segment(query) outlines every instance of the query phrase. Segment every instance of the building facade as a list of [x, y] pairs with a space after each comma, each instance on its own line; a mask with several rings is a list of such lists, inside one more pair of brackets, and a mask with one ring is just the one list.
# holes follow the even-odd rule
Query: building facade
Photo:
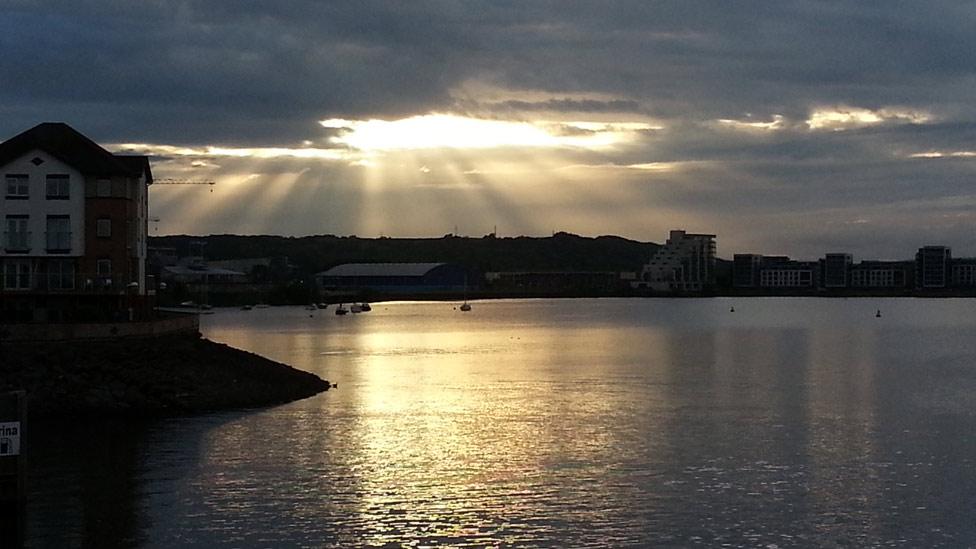
[[913, 267], [911, 262], [898, 261], [862, 261], [851, 268], [850, 286], [854, 288], [873, 289], [890, 289], [905, 288], [909, 286]]
[[976, 287], [976, 259], [969, 258], [963, 259], [954, 259], [951, 263], [951, 286], [958, 288], [971, 288]]
[[715, 284], [716, 236], [712, 234], [697, 234], [687, 233], [683, 230], [672, 230], [666, 243], [657, 250], [648, 263], [643, 267], [638, 285], [658, 291], [697, 292]]
[[350, 293], [373, 292], [387, 294], [448, 293], [460, 293], [471, 287], [480, 287], [475, 276], [470, 276], [467, 270], [459, 265], [444, 263], [359, 263], [340, 265], [314, 275], [320, 292], [339, 295]]
[[848, 286], [850, 281], [850, 271], [853, 261], [852, 255], [847, 253], [827, 253], [822, 261], [822, 271], [823, 277], [822, 286], [825, 288], [844, 288]]
[[0, 318], [10, 321], [60, 321], [64, 320], [132, 317], [146, 308], [146, 297], [150, 293], [145, 270], [148, 210], [148, 186], [153, 182], [148, 157], [113, 155], [66, 124], [45, 122], [0, 144], [0, 175], [4, 178], [0, 206], [3, 231], [0, 246]]
[[789, 260], [772, 262], [763, 266], [760, 272], [760, 286], [764, 288], [813, 288], [817, 286], [819, 262], [811, 261], [795, 261]]
[[759, 275], [761, 268], [763, 256], [759, 254], [734, 254], [733, 259], [733, 269], [732, 282], [734, 287], [743, 288], [753, 288], [759, 286]]
[[924, 246], [917, 251], [915, 264], [916, 272], [916, 287], [923, 289], [933, 289], [946, 288], [950, 281], [950, 270], [952, 261], [951, 254], [951, 249], [945, 246]]

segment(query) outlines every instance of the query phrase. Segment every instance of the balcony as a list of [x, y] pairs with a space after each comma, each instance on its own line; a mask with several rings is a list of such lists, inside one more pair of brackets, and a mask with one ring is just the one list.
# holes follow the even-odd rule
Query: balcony
[[48, 231], [46, 234], [46, 251], [51, 254], [65, 254], [71, 252], [71, 242], [72, 232], [68, 231]]
[[3, 232], [3, 247], [5, 252], [10, 253], [28, 253], [31, 249], [30, 245], [31, 237], [31, 232], [27, 231], [20, 231], [16, 232]]
[[27, 290], [39, 293], [58, 294], [62, 293], [83, 294], [107, 294], [122, 295], [133, 291], [127, 278], [119, 274], [78, 273], [70, 269], [62, 270], [12, 272], [0, 277], [0, 293], [6, 291]]

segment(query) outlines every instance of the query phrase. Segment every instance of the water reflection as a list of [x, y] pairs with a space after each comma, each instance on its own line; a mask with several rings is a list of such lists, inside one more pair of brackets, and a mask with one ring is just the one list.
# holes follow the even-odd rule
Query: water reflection
[[[909, 546], [970, 545], [976, 538], [966, 512], [976, 501], [974, 397], [976, 385], [973, 305], [962, 301], [886, 301], [882, 323], [872, 317], [878, 300], [739, 300], [730, 316], [728, 300], [575, 300], [480, 302], [473, 312], [462, 316], [447, 304], [383, 303], [368, 314], [342, 317], [293, 309], [223, 311], [206, 319], [208, 336], [319, 373], [340, 385], [337, 391], [265, 411], [182, 419], [126, 430], [108, 462], [80, 476], [52, 442], [40, 469], [73, 489], [59, 500], [52, 485], [40, 485], [31, 531], [37, 547], [53, 540], [69, 547], [100, 536], [123, 545], [212, 547], [437, 545], [624, 546]], [[110, 472], [118, 476], [107, 483], [118, 508], [100, 504], [101, 481]], [[119, 523], [111, 533], [93, 529], [92, 512]], [[914, 316], [897, 314], [914, 302]]]

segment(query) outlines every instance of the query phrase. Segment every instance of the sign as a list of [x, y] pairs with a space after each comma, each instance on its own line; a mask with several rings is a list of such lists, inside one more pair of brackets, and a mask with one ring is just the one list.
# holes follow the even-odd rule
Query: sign
[[21, 422], [0, 422], [0, 457], [9, 456], [18, 456], [20, 453], [20, 446]]

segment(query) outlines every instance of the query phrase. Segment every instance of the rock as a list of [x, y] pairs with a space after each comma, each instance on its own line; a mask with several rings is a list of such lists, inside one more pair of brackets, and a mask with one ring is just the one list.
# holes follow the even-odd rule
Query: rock
[[170, 415], [222, 409], [267, 406], [308, 397], [329, 389], [330, 383], [316, 376], [241, 350], [193, 336], [166, 336], [168, 337], [107, 341], [62, 343], [44, 346], [6, 343], [0, 367], [0, 390], [27, 389], [30, 414], [42, 417], [70, 414], [115, 414]]

